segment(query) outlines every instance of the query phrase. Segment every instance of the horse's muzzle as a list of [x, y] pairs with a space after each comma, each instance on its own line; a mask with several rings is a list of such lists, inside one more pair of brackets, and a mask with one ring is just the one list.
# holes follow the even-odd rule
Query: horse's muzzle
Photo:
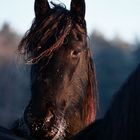
[[54, 110], [49, 110], [45, 117], [46, 118], [41, 119], [37, 118], [31, 123], [29, 121], [29, 125], [32, 137], [37, 138], [35, 139], [46, 140], [61, 140], [59, 139], [63, 140], [65, 136], [65, 131], [67, 124], [66, 126], [66, 122], [65, 120], [63, 115], [62, 117], [62, 114], [57, 115], [52, 111]]

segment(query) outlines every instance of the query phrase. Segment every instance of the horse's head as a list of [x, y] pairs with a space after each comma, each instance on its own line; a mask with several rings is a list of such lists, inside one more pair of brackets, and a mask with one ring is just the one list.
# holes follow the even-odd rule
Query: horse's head
[[95, 74], [93, 64], [88, 46], [87, 39], [86, 24], [84, 19], [85, 15], [85, 4], [84, 0], [72, 0], [71, 5], [71, 10], [69, 11], [61, 6], [53, 4], [54, 8], [51, 9], [48, 2], [45, 0], [35, 0], [35, 20], [30, 30], [25, 36], [21, 42], [19, 46], [20, 51], [28, 57], [27, 62], [32, 63], [31, 74], [31, 89], [32, 95], [30, 103], [26, 109], [24, 114], [25, 120], [30, 130], [32, 136], [41, 139], [54, 139], [52, 140], [67, 138], [73, 135], [92, 122], [95, 118], [95, 110], [96, 105], [95, 100], [96, 89]]

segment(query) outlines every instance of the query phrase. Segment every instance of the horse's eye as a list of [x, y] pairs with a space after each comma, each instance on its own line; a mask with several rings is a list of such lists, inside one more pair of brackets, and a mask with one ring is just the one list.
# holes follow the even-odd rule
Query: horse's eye
[[75, 58], [79, 56], [81, 51], [79, 50], [73, 50], [71, 51], [71, 55], [74, 59]]

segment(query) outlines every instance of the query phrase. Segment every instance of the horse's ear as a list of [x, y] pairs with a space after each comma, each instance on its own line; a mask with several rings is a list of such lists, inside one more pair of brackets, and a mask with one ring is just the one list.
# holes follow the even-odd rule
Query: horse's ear
[[86, 10], [85, 4], [85, 0], [72, 0], [71, 5], [71, 12], [75, 15], [81, 18], [85, 18], [85, 10], [86, 12], [85, 8]]
[[39, 18], [43, 16], [50, 10], [50, 6], [49, 5], [48, 0], [35, 0], [35, 6], [34, 4], [35, 14], [36, 18]]

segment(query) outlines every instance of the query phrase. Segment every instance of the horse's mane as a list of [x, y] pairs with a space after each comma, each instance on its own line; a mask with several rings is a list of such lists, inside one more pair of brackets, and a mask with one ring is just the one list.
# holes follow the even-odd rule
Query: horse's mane
[[106, 127], [106, 131], [110, 132], [110, 137], [115, 140], [116, 139], [135, 139], [135, 135], [139, 137], [136, 139], [140, 138], [140, 132], [139, 134], [140, 128], [140, 120], [139, 122], [140, 114], [140, 108], [139, 110], [140, 102], [140, 85], [139, 87], [140, 79], [140, 64], [139, 64], [135, 71], [132, 73], [128, 79], [120, 89], [115, 96], [110, 108], [106, 114], [105, 117], [104, 122]]
[[[37, 62], [45, 56], [49, 56], [51, 54], [56, 50], [61, 47], [65, 40], [67, 36], [70, 32], [71, 31], [73, 26], [73, 22], [77, 23], [85, 29], [86, 29], [86, 25], [84, 20], [80, 20], [80, 18], [77, 20], [78, 19], [73, 17], [75, 16], [71, 14], [66, 8], [61, 5], [52, 4], [54, 5], [54, 8], [48, 12], [45, 16], [38, 19], [35, 18], [33, 23], [30, 29], [28, 30], [23, 38], [20, 43], [18, 49], [19, 47], [19, 53], [23, 55], [27, 63], [35, 63]], [[84, 34], [87, 36], [85, 32]], [[46, 47], [47, 45], [47, 49]]]

